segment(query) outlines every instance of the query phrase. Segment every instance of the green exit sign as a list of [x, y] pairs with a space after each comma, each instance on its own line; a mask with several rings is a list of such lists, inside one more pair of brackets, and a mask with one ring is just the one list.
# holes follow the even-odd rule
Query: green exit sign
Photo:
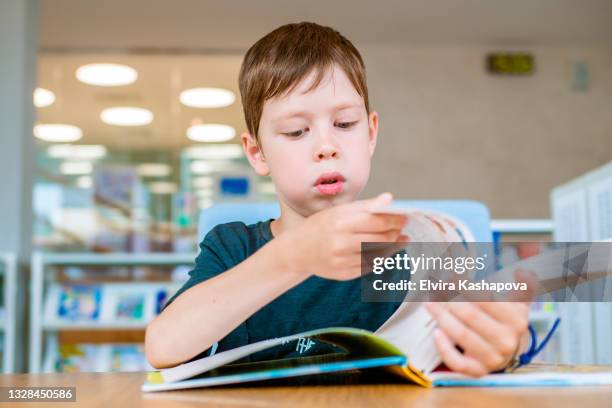
[[493, 74], [516, 75], [529, 75], [533, 74], [535, 66], [534, 58], [531, 54], [525, 53], [492, 53], [487, 55], [486, 60], [486, 64], [488, 72]]

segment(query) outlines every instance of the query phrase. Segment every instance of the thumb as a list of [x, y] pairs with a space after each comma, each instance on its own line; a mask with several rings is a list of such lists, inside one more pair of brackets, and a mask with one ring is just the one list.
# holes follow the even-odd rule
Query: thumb
[[386, 192], [372, 198], [365, 200], [359, 201], [359, 207], [372, 212], [376, 212], [378, 210], [383, 210], [386, 206], [390, 205], [393, 200], [392, 193]]
[[527, 290], [523, 291], [513, 291], [507, 296], [508, 300], [518, 302], [523, 302], [528, 304], [532, 302], [537, 292], [538, 281], [537, 277], [533, 271], [521, 269], [517, 269], [514, 274], [514, 281], [518, 283], [524, 282], [527, 286]]

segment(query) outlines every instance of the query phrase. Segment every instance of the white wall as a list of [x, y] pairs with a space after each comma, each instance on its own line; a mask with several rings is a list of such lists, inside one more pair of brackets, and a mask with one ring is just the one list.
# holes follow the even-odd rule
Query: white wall
[[[357, 45], [365, 59], [372, 108], [379, 112], [381, 119], [378, 148], [374, 158], [371, 178], [365, 196], [385, 190], [393, 191], [398, 198], [466, 198], [480, 200], [490, 207], [493, 218], [525, 217], [549, 217], [549, 192], [553, 187], [612, 160], [612, 48], [600, 47], [516, 47], [510, 48], [361, 46]], [[490, 50], [531, 51], [535, 57], [536, 73], [528, 77], [500, 77], [487, 74], [484, 67], [485, 54]], [[585, 93], [571, 90], [572, 64], [576, 61], [586, 61], [590, 74], [590, 88]]]

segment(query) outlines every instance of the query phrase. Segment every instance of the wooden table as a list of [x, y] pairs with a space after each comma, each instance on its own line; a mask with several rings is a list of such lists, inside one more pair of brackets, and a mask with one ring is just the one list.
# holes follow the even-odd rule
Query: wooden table
[[[196, 407], [200, 406], [237, 407], [277, 407], [281, 406], [300, 407], [306, 406], [321, 407], [338, 407], [347, 406], [351, 408], [366, 407], [447, 407], [466, 406], [474, 408], [521, 407], [554, 408], [576, 406], [583, 408], [612, 406], [612, 387], [607, 386], [562, 388], [558, 387], [526, 388], [445, 388], [427, 389], [411, 385], [371, 385], [280, 387], [252, 387], [201, 389], [156, 393], [141, 393], [140, 388], [146, 375], [142, 373], [82, 373], [78, 374], [17, 374], [0, 376], [0, 386], [24, 387], [51, 386], [76, 387], [77, 402], [49, 403], [20, 403], [9, 405], [17, 408], [33, 406], [58, 407]], [[0, 406], [9, 406], [6, 402]]]

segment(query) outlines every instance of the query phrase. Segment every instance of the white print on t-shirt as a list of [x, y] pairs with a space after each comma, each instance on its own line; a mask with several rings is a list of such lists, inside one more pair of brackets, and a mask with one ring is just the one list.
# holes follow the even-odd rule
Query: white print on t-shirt
[[296, 349], [300, 354], [302, 354], [306, 351], [310, 349], [315, 343], [314, 341], [308, 338], [307, 338], [302, 337], [297, 340]]

